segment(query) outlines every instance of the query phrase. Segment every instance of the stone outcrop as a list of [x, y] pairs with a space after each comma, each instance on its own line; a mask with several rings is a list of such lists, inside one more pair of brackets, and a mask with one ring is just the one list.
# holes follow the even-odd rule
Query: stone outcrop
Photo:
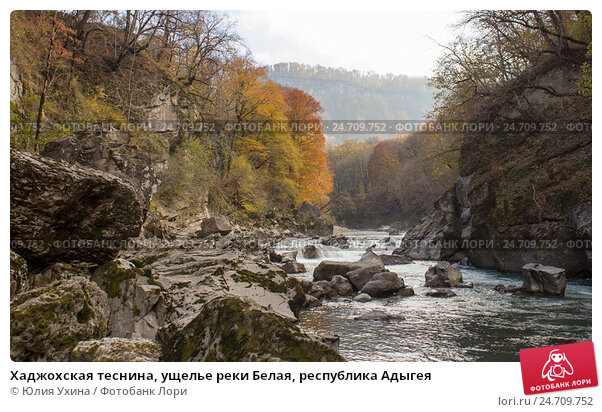
[[71, 353], [70, 361], [77, 362], [156, 362], [160, 360], [161, 356], [161, 347], [157, 342], [148, 339], [134, 338], [130, 339], [111, 337], [96, 340], [82, 341], [78, 343]]
[[142, 208], [131, 185], [113, 175], [23, 152], [11, 151], [10, 168], [10, 219], [11, 241], [15, 244], [14, 251], [29, 261], [48, 263], [77, 260], [94, 263], [103, 263], [114, 256], [128, 238], [138, 236], [142, 222]]
[[[592, 131], [541, 130], [529, 131], [522, 129], [502, 131], [502, 126], [493, 131], [480, 131], [462, 136], [459, 177], [455, 185], [441, 196], [430, 213], [405, 235], [401, 246], [395, 253], [413, 259], [463, 261], [479, 268], [518, 273], [526, 263], [534, 262], [565, 268], [567, 276], [591, 276]], [[575, 65], [549, 61], [544, 62], [484, 99], [470, 110], [468, 121], [485, 124], [567, 124], [578, 118], [585, 122], [591, 121], [591, 99], [580, 96], [576, 89], [582, 74]]]
[[82, 340], [99, 339], [105, 337], [107, 330], [108, 303], [106, 294], [94, 283], [83, 277], [74, 277], [70, 279], [55, 282], [50, 285], [19, 294], [11, 300], [10, 319], [11, 345], [11, 358], [15, 361], [68, 361], [73, 348]]
[[530, 263], [522, 266], [523, 276], [523, 284], [521, 290], [528, 293], [556, 296], [564, 296], [567, 281], [565, 271], [564, 269], [550, 266], [546, 266], [534, 263]]
[[144, 108], [146, 113], [145, 126], [152, 131], [161, 133], [178, 131], [179, 127], [179, 120], [177, 112], [178, 100], [178, 95], [172, 95], [169, 87], [167, 87], [161, 92], [154, 96], [150, 104]]
[[453, 287], [462, 284], [462, 275], [458, 264], [452, 264], [448, 262], [438, 262], [435, 264], [430, 266], [425, 273], [425, 286], [430, 287]]
[[302, 333], [297, 326], [274, 314], [253, 307], [247, 303], [232, 297], [221, 297], [213, 300], [205, 305], [197, 316], [182, 329], [167, 338], [163, 353], [164, 361], [340, 361], [344, 360], [337, 352], [325, 344]]
[[297, 225], [296, 225], [298, 230], [310, 236], [327, 236], [332, 235], [334, 225], [329, 220], [322, 216], [319, 208], [306, 201], [304, 201], [296, 212]]
[[20, 71], [17, 65], [10, 59], [10, 102], [16, 104], [20, 103], [23, 95], [24, 87], [23, 80], [22, 82]]
[[145, 215], [149, 208], [152, 199], [160, 184], [157, 169], [161, 169], [167, 162], [166, 150], [162, 149], [152, 152], [141, 149], [142, 142], [150, 137], [132, 137], [126, 134], [113, 130], [103, 132], [84, 132], [60, 137], [45, 145], [42, 155], [53, 159], [62, 160], [85, 167], [89, 167], [118, 177], [129, 183], [133, 188]]
[[140, 338], [155, 339], [159, 329], [163, 327], [165, 323], [173, 319], [174, 310], [169, 301], [168, 295], [161, 283], [154, 279], [151, 272], [137, 268], [130, 262], [124, 259], [115, 259], [98, 268], [91, 277], [107, 294], [110, 311], [108, 316], [109, 322], [109, 333], [111, 337], [130, 338]]

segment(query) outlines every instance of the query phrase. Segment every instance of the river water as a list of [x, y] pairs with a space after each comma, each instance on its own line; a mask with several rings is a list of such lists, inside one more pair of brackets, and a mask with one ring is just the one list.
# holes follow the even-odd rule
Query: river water
[[[592, 304], [591, 279], [569, 279], [564, 298], [503, 294], [491, 291], [497, 284], [522, 285], [522, 275], [483, 270], [466, 266], [460, 267], [464, 282], [473, 282], [474, 289], [452, 288], [458, 296], [450, 298], [437, 298], [424, 296], [430, 288], [424, 287], [424, 274], [432, 262], [416, 261], [412, 264], [386, 266], [390, 270], [398, 273], [415, 292], [415, 296], [377, 299], [367, 303], [348, 301], [324, 301], [323, 306], [302, 312], [299, 319], [299, 326], [307, 332], [335, 334], [340, 337], [339, 351], [348, 361], [518, 361], [519, 349], [563, 344], [591, 340]], [[323, 260], [357, 261], [368, 246], [376, 245], [375, 251], [380, 254], [391, 253], [402, 237], [376, 232], [354, 232], [349, 238], [352, 246], [348, 249], [319, 245], [315, 239], [291, 239], [278, 247], [279, 251], [299, 250], [298, 261], [305, 264], [308, 272], [291, 276], [311, 279], [314, 268]], [[382, 310], [388, 313], [404, 315], [405, 320], [397, 321], [354, 320], [354, 318], [373, 310]], [[318, 244], [323, 254], [318, 260], [302, 258], [301, 247], [309, 243]]]

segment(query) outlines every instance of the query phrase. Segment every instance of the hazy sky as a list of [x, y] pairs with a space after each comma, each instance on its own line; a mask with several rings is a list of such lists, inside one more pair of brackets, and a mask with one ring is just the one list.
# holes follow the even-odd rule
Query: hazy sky
[[292, 61], [309, 64], [314, 64], [382, 73], [417, 75], [430, 75], [441, 49], [428, 37], [443, 43], [452, 39], [452, 30], [448, 27], [459, 19], [457, 11], [378, 11], [373, 12], [359, 11], [230, 11], [229, 15], [238, 22], [238, 32], [246, 41], [258, 63], [265, 64]]

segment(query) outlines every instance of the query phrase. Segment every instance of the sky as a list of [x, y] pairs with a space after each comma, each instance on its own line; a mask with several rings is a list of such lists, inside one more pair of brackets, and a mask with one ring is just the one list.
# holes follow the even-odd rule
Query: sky
[[350, 70], [373, 71], [382, 74], [389, 73], [416, 76], [428, 76], [432, 74], [437, 58], [441, 53], [441, 48], [435, 42], [446, 43], [453, 39], [453, 30], [449, 27], [461, 17], [454, 11], [432, 11], [231, 11], [227, 12], [237, 23], [237, 31], [243, 38], [259, 64], [270, 64], [293, 61], [313, 65], [340, 67]]

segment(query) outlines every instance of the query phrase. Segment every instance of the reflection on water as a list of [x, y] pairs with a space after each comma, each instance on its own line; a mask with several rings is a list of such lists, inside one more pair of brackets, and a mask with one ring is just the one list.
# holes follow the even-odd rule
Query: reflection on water
[[[431, 262], [417, 262], [407, 265], [392, 265], [387, 268], [403, 277], [406, 284], [414, 289], [416, 296], [404, 298], [395, 297], [364, 303], [345, 301], [325, 302], [322, 307], [302, 312], [299, 323], [301, 329], [321, 333], [333, 333], [340, 336], [340, 353], [349, 361], [518, 361], [519, 349], [577, 342], [591, 339], [591, 306], [592, 296], [591, 279], [569, 279], [564, 298], [501, 294], [491, 291], [496, 284], [520, 285], [523, 278], [519, 275], [462, 267], [463, 280], [475, 284], [473, 289], [453, 288], [458, 297], [446, 298], [435, 298], [424, 296], [429, 289], [424, 287], [424, 274]], [[310, 278], [314, 268], [322, 259], [339, 260], [358, 260], [367, 246], [376, 244], [378, 253], [390, 253], [395, 246], [385, 244], [384, 239], [389, 236], [372, 233], [368, 235], [359, 234], [351, 238], [355, 246], [348, 250], [321, 246], [324, 256], [318, 259], [303, 259], [300, 252], [298, 260], [306, 265], [308, 272], [294, 276]], [[375, 321], [359, 321], [352, 318], [376, 309], [403, 315], [406, 320], [389, 322]], [[296, 245], [284, 245], [281, 249], [296, 249]], [[401, 236], [391, 238], [399, 243]]]

